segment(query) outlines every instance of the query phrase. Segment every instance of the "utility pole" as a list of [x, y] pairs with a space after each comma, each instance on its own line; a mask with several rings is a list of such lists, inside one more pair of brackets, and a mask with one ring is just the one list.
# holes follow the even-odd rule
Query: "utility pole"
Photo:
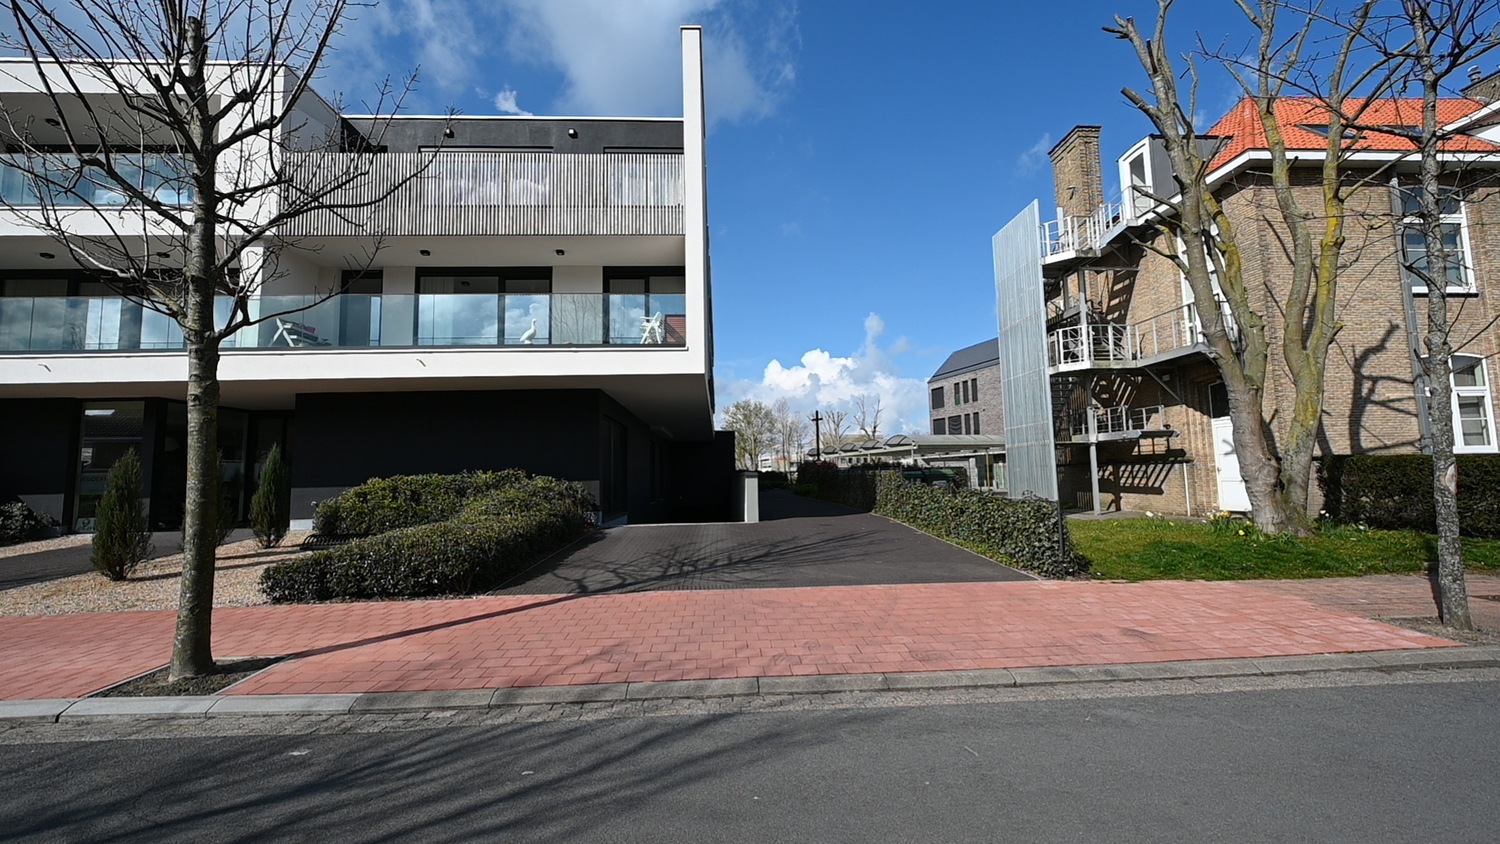
[[814, 413], [810, 418], [815, 427], [815, 452], [821, 462], [822, 459], [820, 433], [820, 424], [822, 420], [820, 412], [816, 408]]

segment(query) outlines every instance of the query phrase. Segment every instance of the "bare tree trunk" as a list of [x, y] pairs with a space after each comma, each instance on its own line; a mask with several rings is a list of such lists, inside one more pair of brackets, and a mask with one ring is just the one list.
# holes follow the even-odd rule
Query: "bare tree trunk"
[[214, 666], [211, 643], [213, 586], [215, 573], [220, 502], [218, 428], [220, 389], [218, 373], [220, 339], [214, 316], [214, 304], [217, 255], [216, 156], [202, 152], [210, 147], [214, 131], [205, 72], [207, 53], [202, 19], [188, 18], [188, 64], [183, 75], [189, 97], [189, 131], [202, 159], [197, 167], [192, 224], [187, 242], [184, 272], [184, 336], [188, 360], [187, 423], [187, 470], [183, 532], [183, 571], [169, 680], [212, 673]]
[[1455, 455], [1451, 328], [1448, 311], [1448, 248], [1442, 236], [1438, 104], [1443, 73], [1439, 69], [1438, 46], [1434, 42], [1446, 25], [1457, 23], [1447, 49], [1451, 51], [1464, 30], [1462, 7], [1436, 7], [1444, 16], [1439, 20], [1429, 16], [1434, 9], [1414, 0], [1402, 4], [1413, 35], [1415, 69], [1420, 77], [1423, 97], [1423, 115], [1419, 143], [1420, 179], [1420, 223], [1426, 243], [1427, 324], [1425, 371], [1431, 396], [1428, 407], [1438, 551], [1436, 578], [1440, 619], [1444, 625], [1465, 630], [1474, 629], [1467, 594], [1457, 501], [1458, 470]]
[[[170, 680], [212, 673], [214, 666], [211, 644], [212, 595], [214, 587], [219, 490], [218, 433], [219, 384], [217, 378], [219, 353], [217, 341], [189, 343], [187, 466], [186, 495], [188, 499], [183, 527], [183, 547], [184, 561], [170, 672]], [[206, 296], [193, 295], [188, 318], [194, 323], [196, 309], [212, 331], [213, 299], [211, 289]], [[200, 299], [206, 299], [206, 314], [202, 314]]]

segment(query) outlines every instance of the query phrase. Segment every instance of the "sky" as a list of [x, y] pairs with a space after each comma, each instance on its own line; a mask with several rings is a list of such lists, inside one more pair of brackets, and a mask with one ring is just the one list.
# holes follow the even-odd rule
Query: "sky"
[[[786, 400], [800, 410], [851, 406], [855, 395], [878, 395], [884, 405], [881, 433], [921, 432], [927, 428], [926, 380], [952, 351], [998, 334], [990, 237], [1035, 198], [1047, 218], [1055, 205], [1047, 151], [1075, 124], [1101, 124], [1108, 193], [1114, 159], [1149, 132], [1149, 124], [1122, 98], [1120, 87], [1148, 83], [1127, 44], [1102, 31], [1116, 13], [1136, 15], [1148, 30], [1157, 10], [1153, 0], [1094, 0], [935, 2], [866, 0], [384, 0], [376, 8], [355, 8], [316, 87], [362, 112], [380, 79], [419, 69], [418, 88], [404, 111], [441, 114], [450, 105], [465, 114], [675, 116], [681, 113], [679, 24], [702, 24], [705, 44], [710, 224], [718, 409], [740, 399]], [[1233, 51], [1250, 44], [1231, 0], [1179, 0], [1171, 18], [1178, 52], [1190, 48], [1196, 33]], [[1199, 91], [1200, 110], [1211, 121], [1232, 106], [1239, 92], [1230, 79], [1210, 76]]]

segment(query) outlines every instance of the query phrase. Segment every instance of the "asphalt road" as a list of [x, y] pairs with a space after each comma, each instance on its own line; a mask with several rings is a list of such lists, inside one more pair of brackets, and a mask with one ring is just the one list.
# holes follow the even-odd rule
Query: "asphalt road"
[[370, 735], [327, 734], [0, 744], [0, 841], [470, 841], [483, 840], [655, 842], [1240, 841], [1496, 841], [1500, 803], [1492, 798], [1500, 767], [1500, 681], [1485, 681], [931, 706], [631, 718], [410, 730]]

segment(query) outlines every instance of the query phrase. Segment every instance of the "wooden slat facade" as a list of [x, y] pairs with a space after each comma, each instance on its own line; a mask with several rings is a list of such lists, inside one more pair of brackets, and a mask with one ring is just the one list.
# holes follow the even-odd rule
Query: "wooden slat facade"
[[436, 154], [395, 153], [358, 157], [344, 154], [308, 153], [289, 163], [313, 185], [354, 165], [366, 171], [322, 201], [324, 205], [358, 207], [317, 209], [287, 225], [284, 235], [299, 237], [383, 236], [590, 235], [683, 235], [683, 156], [679, 154], [579, 154], [484, 152], [445, 152]]

